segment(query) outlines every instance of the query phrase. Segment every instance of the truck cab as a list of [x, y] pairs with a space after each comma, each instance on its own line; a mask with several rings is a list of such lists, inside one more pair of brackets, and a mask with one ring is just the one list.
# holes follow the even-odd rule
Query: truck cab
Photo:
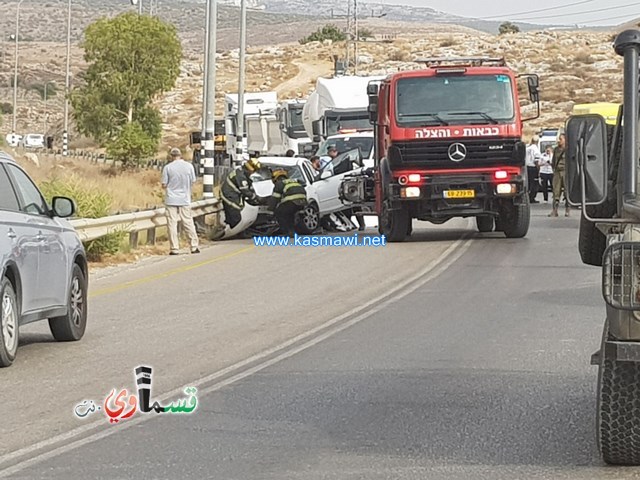
[[303, 109], [306, 102], [303, 100], [286, 100], [281, 102], [278, 108], [277, 113], [282, 140], [281, 142], [282, 152], [271, 151], [272, 154], [279, 154], [284, 153], [288, 150], [292, 150], [298, 155], [303, 155], [307, 147], [311, 144], [311, 140], [306, 132], [302, 118]]
[[[269, 137], [279, 137], [279, 131], [263, 133], [264, 125], [274, 124], [277, 130], [277, 121], [275, 114], [278, 105], [276, 92], [244, 93], [243, 120], [238, 119], [238, 94], [227, 94], [225, 98], [225, 112], [224, 116], [225, 122], [226, 144], [227, 155], [235, 162], [241, 161], [238, 150], [248, 151], [251, 149], [260, 151], [267, 142]], [[237, 136], [239, 121], [243, 121], [243, 127], [244, 137], [241, 145], [238, 145]], [[267, 138], [263, 142], [251, 138], [251, 129], [260, 131], [260, 136]]]
[[[475, 217], [479, 232], [502, 231], [508, 237], [524, 237], [528, 232], [530, 217], [525, 164], [525, 144], [521, 141], [523, 120], [520, 110], [517, 77], [503, 59], [485, 58], [436, 58], [419, 60], [427, 66], [423, 69], [398, 72], [368, 86], [370, 120], [374, 124], [375, 146], [374, 160], [375, 208], [379, 218], [379, 230], [391, 241], [403, 241], [411, 232], [412, 218], [441, 224], [455, 217]], [[538, 76], [526, 75], [531, 101], [536, 103], [539, 117]], [[360, 192], [372, 190], [361, 187]]]

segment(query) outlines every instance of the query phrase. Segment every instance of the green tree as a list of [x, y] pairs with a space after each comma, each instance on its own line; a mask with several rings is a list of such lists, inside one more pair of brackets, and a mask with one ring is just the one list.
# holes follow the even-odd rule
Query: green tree
[[299, 41], [300, 44], [304, 44], [315, 41], [319, 41], [321, 42], [325, 40], [340, 41], [346, 40], [346, 36], [344, 32], [340, 30], [337, 26], [328, 24], [308, 36], [301, 39]]
[[511, 22], [503, 22], [499, 27], [499, 34], [503, 35], [504, 34], [516, 33], [520, 32], [520, 28], [515, 24]]
[[161, 118], [159, 112], [150, 104], [158, 95], [173, 88], [179, 74], [182, 49], [175, 27], [155, 17], [126, 13], [113, 18], [103, 18], [86, 27], [84, 44], [85, 58], [89, 66], [83, 76], [84, 85], [72, 91], [71, 100], [74, 111], [74, 116], [80, 132], [93, 138], [121, 161], [125, 166], [155, 152], [161, 135]]

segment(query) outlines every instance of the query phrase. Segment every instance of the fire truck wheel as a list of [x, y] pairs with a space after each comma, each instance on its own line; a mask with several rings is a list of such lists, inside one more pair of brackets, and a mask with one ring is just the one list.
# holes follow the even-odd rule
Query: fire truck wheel
[[[600, 352], [600, 364], [598, 368], [597, 413], [597, 425], [598, 445], [603, 459], [607, 464], [615, 465], [636, 466], [640, 465], [640, 438], [637, 433], [640, 429], [640, 416], [638, 408], [640, 401], [640, 364], [632, 362], [625, 362], [604, 358], [604, 343]], [[609, 334], [605, 325], [605, 336]]]
[[530, 221], [530, 208], [528, 196], [525, 195], [523, 203], [519, 205], [515, 204], [508, 207], [507, 211], [502, 214], [500, 220], [500, 225], [504, 233], [507, 238], [523, 238], [528, 232]]
[[478, 231], [482, 233], [492, 232], [494, 227], [494, 218], [489, 215], [482, 215], [476, 217], [476, 223]]
[[386, 237], [389, 242], [400, 242], [404, 241], [408, 233], [410, 220], [407, 209], [388, 210], [386, 204], [383, 208], [382, 215], [379, 217], [380, 233]]

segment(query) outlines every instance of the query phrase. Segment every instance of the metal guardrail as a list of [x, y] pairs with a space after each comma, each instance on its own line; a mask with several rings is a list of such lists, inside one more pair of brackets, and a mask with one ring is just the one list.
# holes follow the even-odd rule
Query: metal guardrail
[[[82, 241], [91, 241], [112, 233], [125, 232], [129, 234], [130, 247], [135, 248], [138, 244], [138, 234], [142, 231], [147, 231], [147, 244], [154, 244], [156, 237], [156, 228], [167, 226], [167, 222], [164, 206], [158, 209], [115, 215], [93, 219], [73, 219], [69, 221], [79, 234]], [[222, 207], [218, 199], [199, 200], [191, 204], [192, 215], [194, 219], [221, 211]]]

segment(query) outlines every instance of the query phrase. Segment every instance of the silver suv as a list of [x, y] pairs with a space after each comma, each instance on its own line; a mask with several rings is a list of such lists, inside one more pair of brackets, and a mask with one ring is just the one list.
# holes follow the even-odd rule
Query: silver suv
[[0, 367], [10, 366], [15, 358], [19, 341], [19, 330], [21, 326], [35, 321], [47, 319], [54, 338], [59, 341], [75, 341], [81, 339], [86, 329], [88, 273], [85, 252], [78, 234], [65, 218], [75, 214], [75, 204], [71, 199], [64, 197], [53, 197], [51, 209], [36, 186], [23, 169], [7, 154], [0, 150]]

